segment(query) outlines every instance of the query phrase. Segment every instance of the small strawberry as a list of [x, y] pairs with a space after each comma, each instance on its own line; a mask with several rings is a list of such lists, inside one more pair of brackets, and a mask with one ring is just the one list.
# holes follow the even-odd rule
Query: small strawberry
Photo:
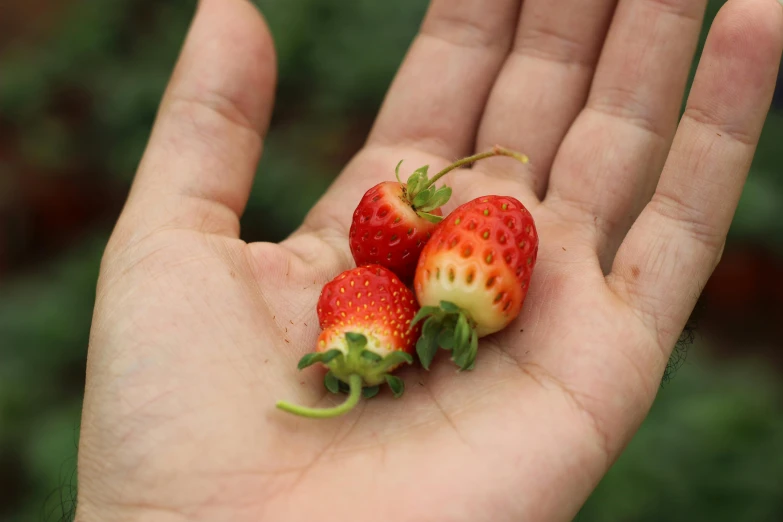
[[414, 285], [418, 301], [422, 307], [412, 324], [426, 318], [417, 347], [417, 353], [424, 367], [428, 368], [439, 346], [451, 352], [453, 361], [463, 370], [472, 369], [478, 349], [478, 338], [500, 331], [518, 316], [528, 289], [538, 250], [538, 236], [534, 221], [528, 210], [516, 198], [500, 196], [486, 196], [471, 201], [457, 208], [436, 229], [430, 241], [423, 250], [417, 267]]
[[378, 264], [391, 270], [408, 284], [413, 278], [420, 252], [429, 239], [436, 225], [443, 219], [440, 207], [449, 200], [452, 190], [448, 187], [435, 188], [435, 183], [449, 172], [462, 166], [488, 157], [502, 155], [512, 157], [524, 163], [529, 160], [524, 155], [496, 146], [490, 151], [463, 158], [440, 171], [432, 179], [428, 178], [428, 165], [423, 166], [412, 173], [405, 184], [400, 181], [399, 170], [402, 160], [395, 169], [397, 182], [387, 181], [374, 186], [366, 192], [354, 212], [349, 235], [350, 248], [357, 266]]
[[421, 328], [410, 325], [418, 309], [414, 294], [391, 271], [376, 264], [345, 271], [323, 287], [317, 306], [317, 311], [322, 332], [318, 339], [316, 352], [310, 353], [301, 358], [298, 366], [300, 370], [316, 363], [321, 363], [329, 370], [324, 377], [325, 386], [330, 392], [349, 391], [349, 397], [342, 405], [328, 409], [312, 409], [279, 402], [278, 408], [303, 416], [317, 418], [333, 417], [351, 410], [363, 395], [368, 398], [378, 393], [380, 384], [387, 382], [396, 398], [403, 394], [404, 382], [390, 373], [402, 364], [413, 362], [412, 353]]

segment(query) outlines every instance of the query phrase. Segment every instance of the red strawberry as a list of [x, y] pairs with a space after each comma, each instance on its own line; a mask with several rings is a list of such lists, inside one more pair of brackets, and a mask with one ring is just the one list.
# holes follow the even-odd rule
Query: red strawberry
[[360, 396], [371, 397], [378, 392], [380, 383], [386, 382], [398, 398], [404, 391], [404, 382], [390, 373], [403, 363], [413, 363], [412, 352], [420, 331], [419, 327], [410, 325], [418, 309], [414, 294], [391, 271], [377, 264], [345, 271], [323, 287], [317, 306], [317, 311], [322, 332], [318, 339], [316, 352], [305, 355], [299, 362], [299, 370], [320, 361], [329, 370], [324, 379], [326, 388], [335, 393], [341, 390], [350, 392], [349, 398], [342, 405], [329, 409], [310, 409], [281, 402], [276, 405], [281, 409], [303, 416], [319, 418], [333, 417], [349, 411], [358, 403]]
[[492, 150], [462, 159], [445, 168], [432, 178], [428, 178], [428, 165], [415, 170], [405, 184], [400, 181], [399, 173], [400, 161], [395, 170], [397, 182], [382, 182], [366, 192], [354, 212], [350, 233], [350, 248], [357, 266], [378, 264], [391, 270], [407, 283], [413, 279], [420, 252], [429, 239], [435, 227], [442, 219], [441, 208], [451, 197], [451, 187], [435, 188], [435, 183], [447, 173], [457, 168], [484, 158], [500, 155], [510, 156], [524, 163], [528, 161], [524, 155], [496, 146]]
[[426, 317], [417, 346], [417, 352], [424, 368], [428, 368], [439, 346], [452, 352], [452, 360], [463, 370], [472, 369], [478, 348], [478, 338], [500, 331], [518, 316], [528, 289], [538, 250], [538, 237], [534, 221], [528, 210], [515, 198], [504, 196], [484, 196], [460, 206], [439, 225], [421, 255], [417, 268], [414, 285], [418, 301], [422, 307], [413, 324]]

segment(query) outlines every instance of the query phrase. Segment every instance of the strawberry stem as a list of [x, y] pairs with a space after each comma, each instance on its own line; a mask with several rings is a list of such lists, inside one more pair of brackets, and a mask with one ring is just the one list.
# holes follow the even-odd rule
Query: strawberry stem
[[358, 403], [362, 394], [363, 380], [361, 376], [357, 374], [352, 374], [349, 379], [350, 392], [347, 399], [340, 405], [330, 408], [312, 408], [296, 405], [283, 401], [278, 402], [276, 406], [280, 409], [293, 414], [309, 418], [330, 418], [339, 416], [353, 409]]
[[453, 170], [479, 160], [495, 156], [506, 156], [514, 158], [524, 164], [529, 162], [528, 157], [523, 154], [510, 150], [500, 146], [496, 145], [492, 150], [470, 156], [456, 161], [439, 172], [417, 191], [420, 192], [427, 189], [433, 185], [441, 178]]
[[363, 394], [368, 399], [378, 393], [380, 384], [386, 382], [392, 390], [395, 398], [399, 397], [404, 391], [404, 384], [401, 379], [387, 374], [403, 363], [412, 364], [414, 359], [410, 354], [400, 351], [393, 351], [383, 357], [367, 348], [368, 340], [365, 335], [352, 332], [345, 332], [346, 351], [335, 349], [307, 354], [301, 358], [298, 366], [300, 370], [318, 362], [326, 365], [330, 369], [324, 379], [324, 385], [331, 393], [339, 393], [347, 381], [349, 395], [344, 403], [336, 407], [323, 409], [299, 406], [283, 401], [278, 402], [276, 406], [280, 409], [300, 416], [312, 418], [332, 418], [346, 413], [355, 407]]

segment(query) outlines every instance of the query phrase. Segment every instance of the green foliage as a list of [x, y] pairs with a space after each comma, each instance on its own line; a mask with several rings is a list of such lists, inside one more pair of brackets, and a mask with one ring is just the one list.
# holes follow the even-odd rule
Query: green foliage
[[650, 414], [633, 440], [582, 510], [576, 522], [630, 521], [635, 522], [734, 522], [764, 522], [783, 519], [783, 409], [780, 399], [783, 389], [779, 377], [760, 361], [718, 364], [700, 357], [691, 359], [674, 380], [660, 392]]
[[771, 112], [768, 116], [748, 180], [739, 203], [738, 209], [729, 234], [729, 240], [740, 241], [753, 241], [770, 246], [783, 255], [783, 210], [780, 203], [783, 199], [783, 176], [781, 176], [781, 149], [780, 145], [783, 141], [783, 115], [779, 112]]
[[[106, 236], [101, 234], [63, 256], [58, 262], [0, 287], [0, 330], [2, 334], [0, 346], [0, 462], [18, 458], [21, 464], [17, 470], [0, 465], [0, 481], [7, 472], [21, 489], [18, 496], [0, 489], [0, 520], [7, 522], [27, 522], [41, 519], [41, 509], [47, 511], [45, 521], [58, 520], [71, 507], [70, 496], [74, 475], [84, 368], [97, 272]], [[5, 505], [14, 510], [7, 519], [3, 519]]]

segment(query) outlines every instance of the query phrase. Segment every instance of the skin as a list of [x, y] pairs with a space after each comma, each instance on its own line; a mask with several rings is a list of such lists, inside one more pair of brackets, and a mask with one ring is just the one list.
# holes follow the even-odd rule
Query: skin
[[[238, 239], [239, 225], [272, 108], [276, 66], [272, 42], [262, 19], [247, 0], [202, 0], [127, 202], [108, 245], [100, 273], [89, 353], [79, 457], [78, 521], [274, 520], [555, 521], [571, 519], [640, 425], [656, 395], [667, 358], [699, 294], [718, 261], [771, 98], [783, 46], [783, 9], [776, 0], [730, 0], [713, 24], [683, 119], [678, 115], [706, 1], [702, 0], [525, 0], [434, 0], [366, 143], [297, 231], [281, 244], [247, 244]], [[458, 376], [447, 359], [436, 360], [430, 373], [412, 367], [400, 373], [409, 388], [399, 401], [386, 391], [341, 419], [305, 420], [274, 409], [277, 399], [324, 407], [343, 400], [327, 394], [316, 371], [297, 372], [297, 358], [313, 349], [318, 332], [314, 309], [321, 285], [351, 265], [347, 237], [353, 207], [367, 188], [389, 177], [398, 161], [437, 168], [496, 143], [527, 153], [530, 166], [495, 158], [451, 176], [454, 196], [447, 209], [486, 193], [511, 194], [530, 207], [540, 232], [541, 248], [530, 291], [519, 319], [501, 334], [482, 340], [476, 370]]]

